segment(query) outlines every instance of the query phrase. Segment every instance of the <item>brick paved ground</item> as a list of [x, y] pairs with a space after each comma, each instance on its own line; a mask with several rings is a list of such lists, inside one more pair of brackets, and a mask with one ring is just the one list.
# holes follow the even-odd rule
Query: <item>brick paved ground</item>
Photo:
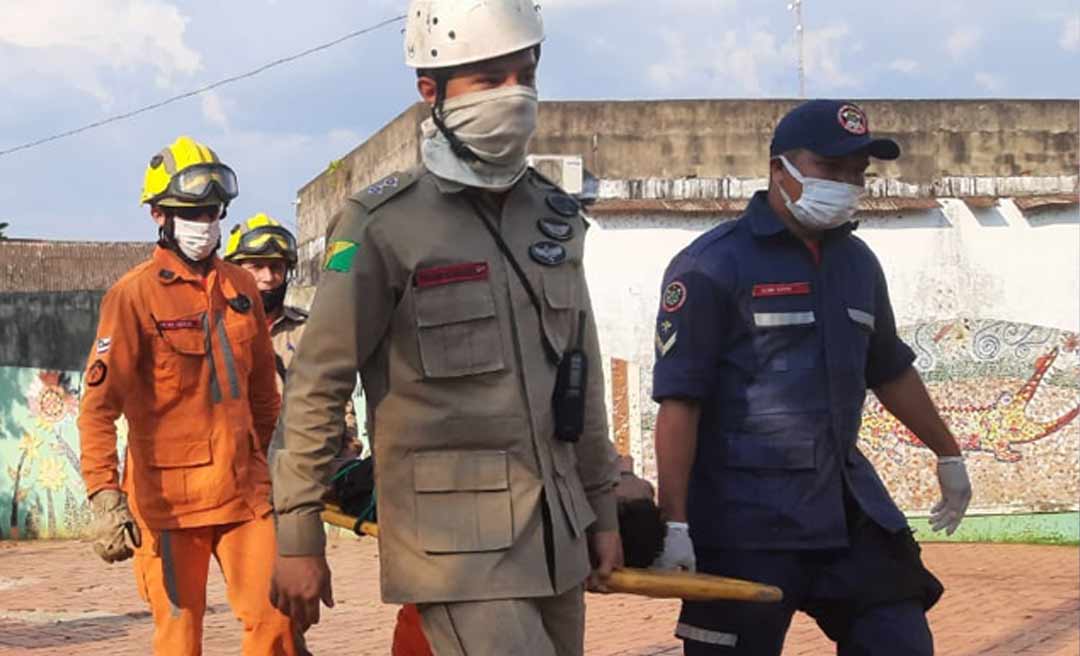
[[[949, 592], [930, 615], [939, 654], [963, 656], [982, 654], [1058, 654], [1074, 656], [1080, 652], [1080, 552], [1076, 548], [1009, 545], [925, 545], [927, 564], [944, 580]], [[136, 592], [128, 563], [110, 567], [96, 560], [85, 545], [72, 542], [0, 543], [0, 654], [60, 655], [107, 654], [120, 656], [149, 653], [151, 624], [148, 613]], [[372, 541], [355, 542], [347, 538], [332, 541], [330, 555], [338, 604], [308, 636], [315, 654], [386, 654], [395, 610], [378, 602], [377, 557]], [[627, 596], [589, 597], [587, 654], [599, 656], [650, 656], [682, 653], [671, 634], [677, 604]], [[205, 653], [211, 656], [238, 654], [239, 627], [228, 609], [219, 573], [214, 568], [209, 595], [211, 610], [206, 619]], [[784, 656], [828, 654], [834, 651], [805, 617], [798, 617], [789, 635]]]

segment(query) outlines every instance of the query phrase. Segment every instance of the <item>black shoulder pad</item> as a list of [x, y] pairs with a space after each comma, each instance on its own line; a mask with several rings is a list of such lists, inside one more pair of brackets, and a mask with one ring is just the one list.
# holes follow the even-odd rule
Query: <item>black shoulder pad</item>
[[389, 200], [413, 185], [420, 178], [416, 171], [408, 171], [406, 172], [396, 172], [352, 195], [349, 199], [360, 204], [369, 214]]

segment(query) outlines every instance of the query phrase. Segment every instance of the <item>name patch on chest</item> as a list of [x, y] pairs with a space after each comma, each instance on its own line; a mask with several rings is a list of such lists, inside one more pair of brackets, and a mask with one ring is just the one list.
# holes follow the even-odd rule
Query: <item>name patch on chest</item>
[[753, 286], [752, 295], [755, 298], [785, 296], [810, 295], [811, 291], [811, 287], [809, 282], [794, 282], [792, 283], [780, 283], [758, 284]]
[[174, 320], [156, 321], [157, 330], [165, 331], [189, 329], [198, 329], [202, 327], [200, 321], [196, 319], [178, 319]]
[[419, 270], [415, 273], [414, 285], [418, 288], [427, 288], [462, 282], [489, 280], [489, 265], [485, 262], [474, 262], [461, 264], [427, 268]]

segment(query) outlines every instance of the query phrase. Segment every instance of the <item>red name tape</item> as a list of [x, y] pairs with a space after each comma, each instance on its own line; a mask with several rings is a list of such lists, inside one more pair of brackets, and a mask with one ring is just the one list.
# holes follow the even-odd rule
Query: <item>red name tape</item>
[[159, 330], [170, 330], [193, 329], [197, 329], [201, 327], [200, 321], [193, 319], [181, 319], [177, 320], [158, 321], [157, 326]]
[[461, 282], [488, 280], [490, 266], [485, 262], [475, 262], [456, 265], [429, 268], [417, 271], [415, 278], [415, 286], [419, 288], [427, 288]]
[[794, 283], [760, 284], [753, 286], [752, 296], [756, 298], [763, 297], [803, 295], [807, 295], [811, 293], [810, 282], [796, 282]]

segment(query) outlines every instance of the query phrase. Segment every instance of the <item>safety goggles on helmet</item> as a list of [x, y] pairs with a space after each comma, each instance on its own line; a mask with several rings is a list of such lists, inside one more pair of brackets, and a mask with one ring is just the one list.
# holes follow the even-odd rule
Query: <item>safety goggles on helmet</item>
[[233, 256], [237, 259], [261, 257], [284, 257], [291, 265], [295, 265], [297, 258], [297, 245], [295, 239], [291, 233], [283, 227], [275, 225], [259, 226], [241, 234]]
[[218, 220], [224, 217], [224, 212], [223, 205], [219, 204], [214, 204], [210, 205], [202, 205], [186, 207], [163, 207], [166, 215], [178, 217], [185, 220], [192, 221], [198, 220], [205, 216], [212, 220]]
[[214, 197], [225, 204], [238, 196], [238, 185], [235, 173], [226, 165], [219, 163], [207, 163], [189, 166], [172, 176], [165, 191], [160, 194], [158, 198], [169, 198], [185, 202], [200, 202]]

